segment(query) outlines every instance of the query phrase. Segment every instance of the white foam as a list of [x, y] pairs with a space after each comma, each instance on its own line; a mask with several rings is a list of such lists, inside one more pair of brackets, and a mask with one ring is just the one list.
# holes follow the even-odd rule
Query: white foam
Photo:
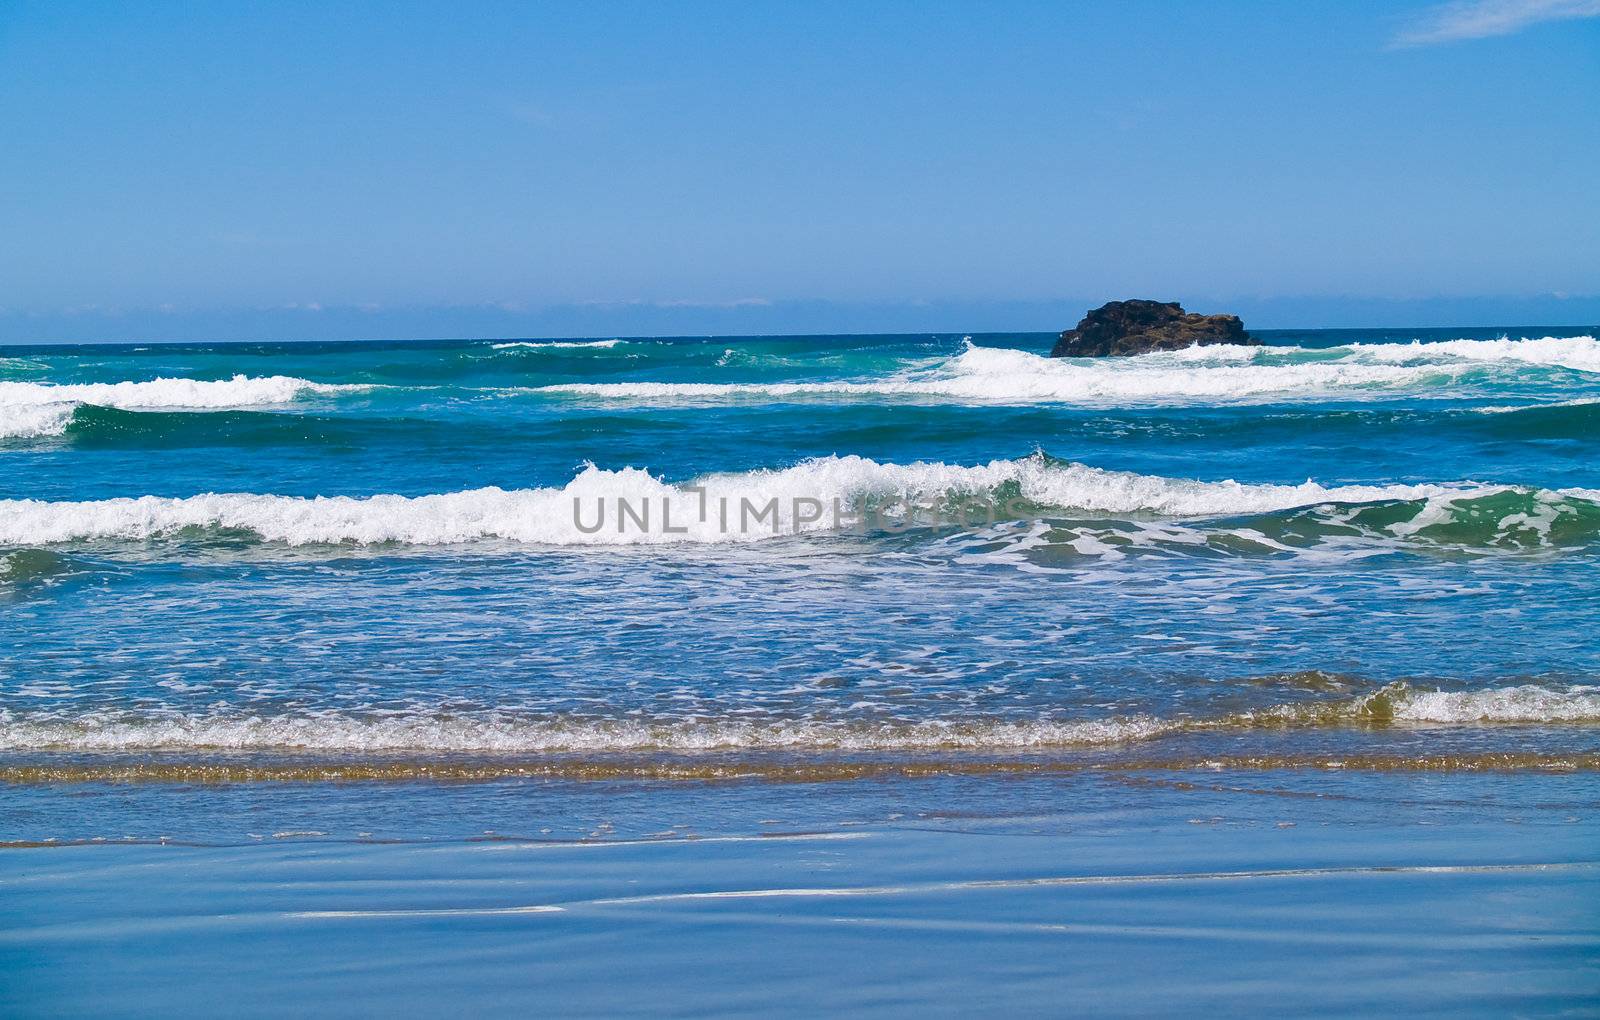
[[77, 404], [67, 403], [10, 406], [0, 405], [0, 439], [60, 435], [65, 429]]
[[620, 339], [609, 339], [590, 341], [523, 341], [499, 343], [493, 344], [493, 348], [498, 350], [522, 348], [536, 349], [545, 348], [582, 348], [605, 349], [614, 347], [624, 342]]
[[1401, 721], [1457, 724], [1495, 722], [1506, 723], [1545, 723], [1600, 721], [1600, 687], [1585, 686], [1557, 689], [1534, 685], [1523, 685], [1475, 691], [1404, 691], [1393, 698], [1393, 717]]
[[1166, 352], [1158, 352], [1139, 356], [1148, 362], [1163, 361], [1175, 361], [1183, 363], [1200, 363], [1213, 362], [1230, 363], [1253, 362], [1263, 350], [1262, 346], [1251, 345], [1211, 344], [1213, 345], [1197, 345]]
[[292, 402], [307, 393], [337, 393], [368, 388], [349, 384], [327, 384], [286, 376], [250, 377], [240, 374], [224, 380], [199, 380], [184, 378], [161, 378], [145, 381], [127, 381], [111, 383], [59, 384], [23, 382], [0, 382], [0, 405], [34, 405], [73, 402], [132, 409], [185, 408], [223, 408]]
[[[75, 502], [0, 500], [0, 544], [27, 545], [97, 539], [143, 539], [191, 528], [238, 529], [287, 544], [355, 542], [439, 545], [494, 539], [553, 545], [591, 545], [745, 541], [850, 525], [849, 508], [858, 501], [910, 495], [920, 504], [930, 499], [993, 495], [999, 486], [1010, 486], [1030, 504], [1095, 513], [1147, 513], [1181, 518], [1260, 513], [1312, 505], [1479, 495], [1505, 488], [1467, 483], [1325, 486], [1312, 481], [1289, 485], [1171, 479], [1059, 462], [1038, 456], [971, 466], [940, 463], [884, 464], [856, 456], [817, 458], [789, 468], [703, 476], [690, 485], [673, 486], [637, 468], [613, 471], [587, 466], [564, 487], [517, 490], [487, 488], [427, 496], [305, 497], [236, 493], [175, 498], [151, 496]], [[619, 499], [635, 510], [649, 507], [646, 524], [621, 516]], [[776, 517], [761, 514], [775, 500]], [[835, 516], [835, 500], [845, 513]]]
[[1337, 701], [1295, 703], [1215, 718], [1163, 718], [1145, 715], [1079, 720], [1045, 718], [849, 721], [711, 718], [645, 720], [488, 712], [444, 715], [417, 712], [365, 715], [326, 711], [287, 716], [150, 709], [136, 715], [100, 710], [71, 714], [0, 710], [0, 751], [47, 750], [123, 751], [177, 749], [531, 753], [764, 750], [912, 751], [925, 750], [1020, 750], [1103, 746], [1146, 741], [1177, 733], [1269, 728], [1314, 728], [1372, 722], [1377, 698], [1386, 700], [1392, 722], [1432, 724], [1568, 724], [1600, 722], [1600, 688], [1585, 685], [1562, 688], [1528, 685], [1468, 691], [1416, 691], [1396, 683], [1374, 695]]
[[567, 383], [528, 388], [528, 392], [640, 400], [696, 400], [759, 397], [779, 398], [814, 396], [951, 398], [984, 402], [1155, 402], [1199, 398], [1238, 401], [1283, 394], [1314, 394], [1400, 386], [1440, 375], [1440, 367], [1330, 363], [1279, 365], [1240, 363], [1255, 357], [1260, 348], [1233, 347], [1171, 352], [1134, 358], [1094, 360], [1054, 359], [1018, 350], [969, 346], [961, 353], [927, 370], [918, 370], [879, 380], [751, 383], [667, 382]]
[[327, 714], [274, 717], [270, 716], [166, 713], [131, 718], [109, 713], [89, 713], [70, 718], [0, 715], [0, 749], [148, 750], [169, 749], [371, 751], [411, 751], [520, 753], [818, 749], [857, 751], [1095, 746], [1152, 738], [1182, 725], [1146, 718], [1070, 722], [1022, 721], [888, 723], [881, 725], [785, 721], [709, 720], [657, 722], [550, 717], [413, 715], [378, 717]]
[[1600, 372], [1600, 344], [1593, 336], [1479, 340], [1464, 339], [1430, 342], [1415, 341], [1404, 344], [1354, 344], [1344, 348], [1355, 358], [1388, 364], [1443, 363], [1454, 361], [1485, 363], [1512, 363], [1551, 367], [1560, 367], [1586, 372]]
[[70, 384], [0, 381], [0, 437], [11, 437], [61, 434], [77, 405], [90, 404], [133, 410], [180, 409], [220, 409], [289, 404], [309, 394], [328, 394], [366, 390], [372, 387], [354, 384], [327, 384], [286, 376], [250, 377], [240, 374], [224, 380], [199, 380], [184, 378], [158, 378], [153, 380]]
[[887, 378], [816, 381], [722, 383], [649, 381], [556, 384], [513, 391], [657, 402], [766, 398], [887, 397], [934, 398], [981, 402], [1154, 403], [1204, 400], [1239, 403], [1336, 395], [1348, 399], [1408, 388], [1427, 390], [1454, 384], [1463, 372], [1492, 365], [1556, 367], [1600, 373], [1600, 342], [1587, 336], [1348, 345], [1324, 349], [1230, 345], [1199, 346], [1126, 358], [1058, 360], [1019, 350], [966, 345], [961, 353], [925, 368], [912, 368]]
[[1547, 402], [1534, 404], [1506, 405], [1495, 405], [1479, 407], [1473, 409], [1476, 413], [1485, 414], [1504, 414], [1552, 408], [1590, 406], [1600, 404], [1600, 398], [1578, 398], [1568, 400]]

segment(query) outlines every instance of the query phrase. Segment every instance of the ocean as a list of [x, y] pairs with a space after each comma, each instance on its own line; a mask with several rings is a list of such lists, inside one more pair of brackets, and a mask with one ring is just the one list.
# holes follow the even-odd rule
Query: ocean
[[1045, 358], [1053, 333], [16, 346], [0, 349], [0, 1008], [21, 1015], [546, 1007], [557, 1012], [1092, 1010], [1134, 1013], [1261, 1007], [1404, 1013], [1584, 1012], [1600, 997], [1600, 327], [1258, 331], [1264, 347], [1221, 346], [1098, 361]]

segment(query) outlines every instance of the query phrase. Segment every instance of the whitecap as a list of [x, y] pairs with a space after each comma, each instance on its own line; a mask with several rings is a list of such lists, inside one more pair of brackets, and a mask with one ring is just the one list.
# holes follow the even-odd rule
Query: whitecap
[[561, 348], [570, 349], [609, 349], [623, 343], [622, 339], [608, 339], [589, 341], [523, 341], [496, 343], [491, 346], [496, 350]]
[[220, 381], [173, 378], [107, 383], [48, 383], [0, 381], [0, 438], [61, 434], [70, 420], [73, 409], [86, 403], [132, 410], [180, 409], [221, 409], [290, 404], [306, 396], [365, 391], [373, 387], [356, 384], [328, 384], [287, 376], [251, 377], [240, 374]]
[[[1387, 500], [1457, 499], [1506, 491], [1511, 487], [1466, 482], [1374, 485], [1271, 484], [1179, 479], [1109, 470], [1037, 456], [970, 466], [933, 462], [887, 464], [856, 456], [815, 458], [789, 468], [707, 475], [675, 486], [641, 469], [604, 470], [589, 464], [563, 487], [510, 490], [493, 487], [424, 496], [306, 497], [244, 493], [209, 493], [187, 497], [146, 496], [85, 501], [0, 500], [0, 544], [22, 545], [104, 539], [145, 539], [195, 528], [243, 530], [267, 540], [295, 545], [340, 542], [445, 545], [489, 539], [560, 546], [738, 542], [851, 527], [859, 520], [849, 512], [866, 501], [982, 498], [1001, 503], [1013, 493], [1031, 505], [1092, 513], [1201, 517], [1262, 513], [1321, 504], [1351, 504]], [[1588, 499], [1600, 494], [1565, 489], [1560, 495]], [[636, 516], [624, 517], [624, 502]]]

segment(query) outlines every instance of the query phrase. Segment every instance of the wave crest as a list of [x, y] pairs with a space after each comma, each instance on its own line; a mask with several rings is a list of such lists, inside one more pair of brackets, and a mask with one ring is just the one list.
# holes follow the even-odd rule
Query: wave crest
[[99, 711], [76, 715], [0, 712], [0, 750], [136, 751], [147, 750], [505, 753], [788, 751], [893, 752], [900, 751], [1042, 751], [1139, 743], [1175, 734], [1384, 725], [1497, 725], [1600, 723], [1600, 687], [1524, 685], [1461, 691], [1418, 690], [1399, 682], [1361, 697], [1296, 703], [1212, 718], [1134, 716], [1099, 719], [947, 719], [839, 722], [798, 719], [701, 718], [654, 721], [491, 712], [461, 715], [328, 713], [280, 716], [159, 711], [134, 714]]
[[1380, 344], [1354, 344], [1346, 348], [1362, 359], [1391, 364], [1436, 363], [1455, 361], [1486, 363], [1509, 363], [1562, 368], [1585, 372], [1600, 372], [1600, 342], [1591, 336], [1585, 336], [1481, 340], [1463, 339], [1442, 341]]
[[238, 530], [274, 542], [445, 545], [492, 539], [561, 546], [686, 542], [734, 542], [847, 528], [859, 522], [863, 508], [873, 507], [892, 520], [894, 501], [909, 498], [953, 507], [973, 498], [1012, 509], [1070, 510], [1093, 514], [1204, 518], [1267, 513], [1311, 506], [1411, 501], [1411, 512], [1385, 524], [1392, 535], [1415, 534], [1446, 521], [1460, 501], [1500, 493], [1522, 493], [1526, 502], [1506, 510], [1533, 529], [1554, 522], [1568, 507], [1600, 498], [1600, 493], [1527, 490], [1470, 483], [1324, 486], [1313, 481], [1292, 485], [1196, 481], [1105, 470], [1039, 455], [972, 466], [939, 463], [885, 464], [854, 456], [812, 459], [790, 468], [703, 476], [692, 484], [672, 485], [640, 469], [605, 470], [589, 465], [563, 487], [513, 490], [488, 488], [425, 496], [305, 497], [239, 493], [170, 497], [147, 496], [76, 502], [0, 500], [0, 545], [20, 546], [102, 539], [146, 539], [196, 529]]
[[200, 380], [185, 378], [162, 378], [135, 382], [59, 384], [11, 381], [0, 381], [0, 439], [62, 434], [78, 406], [89, 404], [129, 410], [173, 409], [221, 409], [290, 404], [309, 394], [328, 394], [366, 390], [371, 387], [357, 384], [326, 384], [289, 376], [251, 377], [239, 374], [225, 380]]
[[491, 347], [496, 350], [529, 349], [610, 349], [625, 342], [620, 339], [607, 339], [605, 340], [579, 341], [520, 341], [496, 343]]
[[[1575, 515], [1591, 525], [1578, 536], [1600, 528], [1600, 494], [1581, 489], [1555, 492], [1471, 483], [1325, 486], [1312, 481], [1294, 485], [1188, 480], [1106, 470], [1040, 455], [973, 466], [934, 463], [884, 464], [856, 456], [817, 458], [786, 469], [710, 475], [676, 486], [639, 469], [605, 470], [589, 465], [563, 487], [516, 490], [489, 488], [423, 496], [307, 497], [236, 493], [172, 497], [147, 496], [76, 502], [0, 500], [0, 545], [22, 546], [106, 539], [147, 539], [200, 529], [246, 532], [264, 540], [297, 545], [324, 543], [444, 545], [490, 540], [559, 546], [742, 542], [788, 535], [855, 529], [874, 518], [886, 531], [931, 522], [923, 511], [943, 513], [942, 522], [969, 521], [987, 509], [1045, 516], [1058, 511], [1157, 518], [1225, 518], [1317, 507], [1322, 524], [1351, 533], [1364, 528], [1392, 536], [1451, 539], [1451, 527], [1492, 515], [1497, 527], [1546, 537]], [[905, 517], [906, 501], [916, 502], [916, 517]], [[1367, 504], [1386, 504], [1390, 511], [1363, 511]]]
[[[1208, 348], [1135, 358], [1090, 361], [1049, 358], [1019, 350], [969, 345], [963, 352], [933, 368], [870, 381], [712, 383], [708, 382], [639, 382], [565, 383], [526, 388], [523, 392], [633, 400], [710, 400], [753, 397], [784, 398], [820, 396], [952, 398], [986, 402], [1156, 401], [1175, 398], [1244, 400], [1269, 394], [1328, 392], [1392, 387], [1420, 381], [1443, 370], [1437, 367], [1319, 363], [1288, 365], [1238, 364], [1244, 355]], [[1225, 364], [1206, 366], [1204, 359], [1221, 360]], [[1253, 356], [1260, 348], [1236, 348]]]

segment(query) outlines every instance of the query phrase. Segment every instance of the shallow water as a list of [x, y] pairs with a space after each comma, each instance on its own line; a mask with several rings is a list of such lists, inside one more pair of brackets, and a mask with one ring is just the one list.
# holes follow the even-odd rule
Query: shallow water
[[[476, 989], [481, 1006], [522, 1003], [536, 984], [579, 1011], [618, 1005], [574, 970], [495, 982], [437, 940], [470, 929], [472, 950], [523, 968], [525, 924], [572, 961], [594, 940], [667, 981], [690, 950], [618, 940], [617, 874], [598, 862], [558, 879], [481, 870], [483, 830], [544, 842], [871, 829], [838, 852], [864, 885], [913, 891], [850, 896], [870, 910], [776, 923], [768, 903], [629, 904], [627, 920], [735, 953], [757, 931], [786, 947], [716, 995], [671, 982], [683, 1009], [764, 1007], [802, 990], [802, 943], [863, 968], [861, 931], [907, 928], [919, 934], [878, 946], [882, 981], [863, 973], [819, 1003], [902, 1012], [952, 1003], [951, 987], [1012, 989], [994, 1003], [1041, 1012], [1067, 991], [1128, 1012], [1175, 1009], [1177, 988], [1210, 988], [1196, 1006], [1237, 1007], [1250, 986], [1343, 1010], [1438, 1011], [1478, 993], [1550, 1013], [1594, 1001], [1593, 803], [1600, 758], [1600, 460], [1600, 328], [1266, 332], [1266, 348], [1221, 347], [1103, 362], [1048, 360], [1049, 335], [42, 347], [0, 350], [0, 840], [18, 956], [76, 975], [87, 946], [113, 947], [104, 996], [62, 976], [12, 996], [13, 1012], [106, 1007], [128, 982], [143, 989], [126, 1012], [159, 1012], [162, 938], [278, 954], [309, 943], [345, 953], [376, 1004], [419, 992], [357, 948], [376, 931], [398, 932], [396, 964]], [[705, 844], [627, 844], [615, 857], [704, 893], [753, 868], [789, 888], [818, 885], [800, 850], [713, 851]], [[588, 903], [563, 915], [386, 914], [308, 935], [306, 910], [403, 911], [430, 887], [413, 850], [375, 848], [433, 846], [494, 905]], [[1170, 886], [972, 886], [998, 877], [1071, 875], [1081, 830], [1111, 818], [1081, 874], [1252, 872], [1201, 895]], [[1407, 911], [1438, 914], [1469, 952], [1449, 978], [1418, 956], [1404, 979], [1374, 961], [1408, 939]], [[1331, 953], [1326, 981], [1226, 968], [1217, 954], [1303, 927], [1311, 918], [1335, 934], [1267, 958], [1289, 968]], [[302, 867], [317, 880], [364, 868], [377, 877], [349, 894], [268, 901]], [[1135, 957], [1177, 949], [1172, 980], [1145, 987], [1102, 957], [1124, 936]], [[950, 961], [982, 931], [1016, 945], [970, 973]], [[1236, 818], [1240, 803], [1294, 804], [1281, 819], [1254, 807], [1220, 844], [1191, 818]], [[1082, 918], [1066, 944], [1099, 967], [1065, 974], [1055, 927]], [[938, 820], [975, 814], [997, 819], [982, 838]], [[1346, 899], [1382, 910], [1369, 931], [1341, 912]], [[188, 907], [167, 900], [183, 875], [201, 879]], [[1196, 926], [1201, 904], [1247, 920]], [[1492, 897], [1485, 930], [1462, 897]], [[901, 856], [945, 862], [913, 875]], [[1379, 872], [1400, 865], [1488, 870]], [[481, 902], [440, 894], [449, 911]]]

